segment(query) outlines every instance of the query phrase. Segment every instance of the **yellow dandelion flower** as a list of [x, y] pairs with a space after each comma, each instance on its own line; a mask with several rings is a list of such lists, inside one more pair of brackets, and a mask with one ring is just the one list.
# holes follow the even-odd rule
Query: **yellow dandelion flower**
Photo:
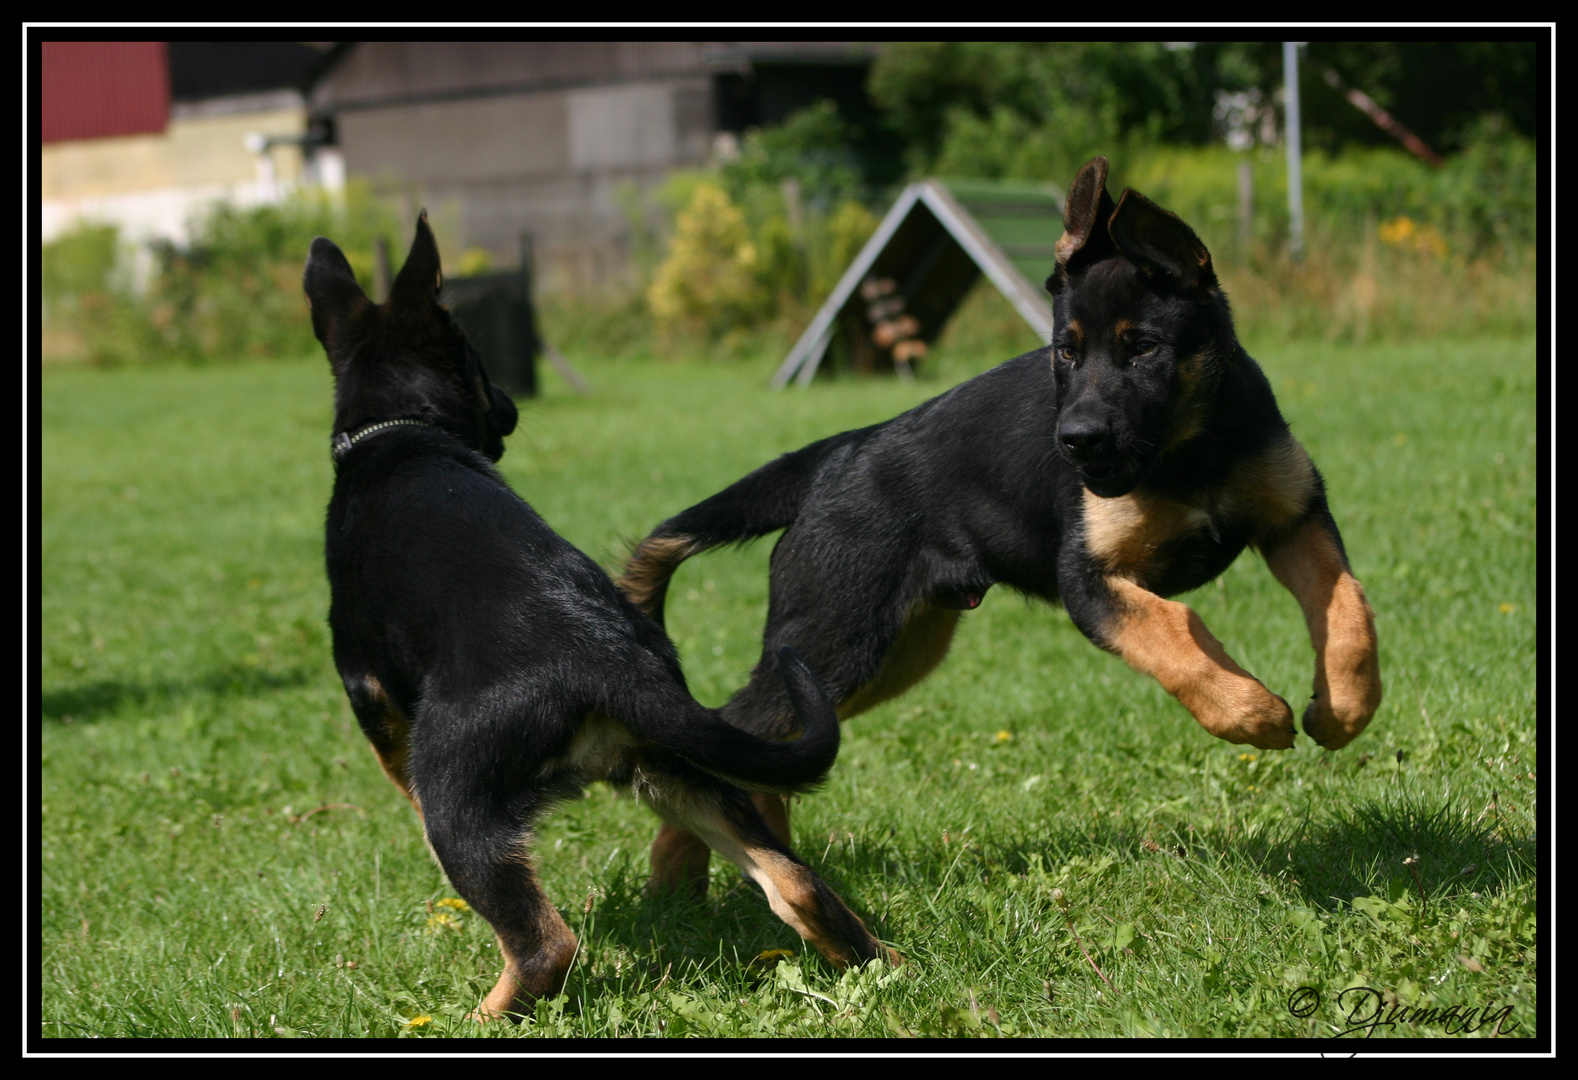
[[433, 1018], [429, 1015], [422, 1015], [410, 1018], [405, 1025], [406, 1029], [417, 1028], [429, 1024]]
[[458, 930], [461, 924], [460, 920], [450, 913], [444, 912], [437, 912], [427, 918], [427, 927], [430, 932], [437, 932], [447, 929]]
[[1504, 614], [1511, 614], [1517, 610], [1517, 605], [1509, 602], [1502, 602], [1499, 606], [1500, 612]]
[[434, 902], [436, 907], [447, 907], [462, 913], [470, 912], [471, 910], [467, 902], [462, 899], [456, 898], [442, 898]]
[[759, 953], [754, 959], [753, 963], [764, 965], [772, 965], [791, 958], [795, 955], [791, 950], [783, 949], [768, 949]]
[[1439, 258], [1447, 257], [1448, 249], [1445, 240], [1435, 226], [1429, 224], [1419, 225], [1406, 216], [1401, 215], [1388, 222], [1381, 224], [1378, 229], [1378, 235], [1382, 242], [1392, 246], [1408, 246], [1423, 254], [1427, 254]]
[[1012, 740], [1013, 736], [1011, 732], [1005, 729], [997, 732], [994, 738], [995, 743], [1001, 743]]
[[1378, 232], [1382, 242], [1392, 245], [1402, 245], [1415, 235], [1416, 229], [1415, 223], [1408, 216], [1400, 215], [1390, 221], [1380, 225]]

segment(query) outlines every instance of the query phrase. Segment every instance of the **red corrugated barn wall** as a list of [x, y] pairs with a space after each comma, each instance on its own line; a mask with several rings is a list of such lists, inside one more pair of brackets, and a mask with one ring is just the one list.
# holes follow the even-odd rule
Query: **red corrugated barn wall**
[[165, 129], [171, 99], [166, 42], [46, 42], [42, 43], [41, 84], [42, 142], [161, 132]]

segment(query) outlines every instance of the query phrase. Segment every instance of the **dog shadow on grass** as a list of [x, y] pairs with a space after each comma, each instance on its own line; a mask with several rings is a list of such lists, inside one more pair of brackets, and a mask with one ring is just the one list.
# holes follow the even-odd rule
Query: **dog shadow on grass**
[[233, 664], [187, 678], [153, 679], [147, 681], [105, 679], [56, 690], [45, 690], [41, 696], [41, 715], [46, 722], [67, 723], [109, 719], [131, 710], [163, 712], [192, 698], [224, 699], [253, 696], [262, 693], [304, 686], [323, 677], [322, 669], [303, 667], [272, 671], [243, 664]]
[[1482, 808], [1450, 801], [1433, 805], [1404, 794], [1367, 799], [1325, 820], [1305, 820], [1291, 825], [1285, 834], [1245, 846], [1243, 854], [1268, 868], [1290, 867], [1311, 908], [1332, 909], [1359, 896], [1383, 895], [1391, 884], [1406, 884], [1408, 891], [1436, 903], [1473, 893], [1498, 892], [1537, 875], [1537, 837], [1493, 802]]
[[1483, 807], [1452, 801], [1434, 804], [1408, 794], [1365, 799], [1347, 807], [1326, 809], [1318, 816], [1286, 820], [1236, 835], [1230, 827], [1199, 828], [1184, 822], [1151, 824], [1141, 836], [1119, 824], [1065, 829], [1023, 842], [1008, 842], [975, 861], [1018, 875], [1041, 873], [1079, 878], [1083, 874], [1106, 871], [1144, 860], [1163, 860], [1186, 871], [1190, 863], [1204, 864], [1220, 887], [1230, 888], [1243, 872], [1294, 884], [1305, 906], [1331, 911], [1361, 896], [1383, 895], [1401, 883], [1433, 903], [1468, 894], [1503, 891], [1537, 875], [1537, 838], [1493, 802]]

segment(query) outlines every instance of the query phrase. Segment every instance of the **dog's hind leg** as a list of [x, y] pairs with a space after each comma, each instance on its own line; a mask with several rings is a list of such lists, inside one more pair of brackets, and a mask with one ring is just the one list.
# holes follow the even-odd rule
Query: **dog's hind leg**
[[887, 651], [875, 676], [837, 704], [840, 720], [846, 720], [901, 694], [930, 674], [948, 654], [961, 611], [933, 605], [923, 599], [912, 604], [894, 643]]
[[[651, 871], [651, 888], [656, 892], [687, 891], [696, 899], [704, 898], [707, 891], [711, 850], [706, 841], [694, 833], [665, 821], [661, 826], [650, 853]], [[761, 797], [780, 801], [777, 796], [765, 795]]]
[[947, 652], [959, 613], [930, 607], [924, 601], [904, 602], [896, 597], [865, 610], [803, 609], [794, 617], [780, 616], [776, 596], [768, 618], [762, 654], [748, 681], [719, 710], [731, 724], [766, 738], [787, 739], [796, 733], [800, 724], [777, 666], [778, 651], [788, 645], [800, 651], [833, 702], [842, 721], [898, 694], [928, 674]]
[[[898, 619], [889, 611], [868, 618], [869, 633], [859, 636], [863, 643], [876, 642], [874, 655], [840, 656], [823, 664], [810, 661], [835, 702], [842, 721], [899, 695], [929, 674], [947, 654], [961, 612], [917, 601]], [[801, 639], [816, 649], [838, 640], [834, 628], [796, 625], [789, 629], [770, 628], [762, 657], [749, 682], [721, 709], [725, 718], [737, 726], [774, 738], [787, 738], [799, 723], [775, 662], [778, 648]], [[709, 847], [701, 837], [667, 822], [661, 828], [651, 850], [652, 886], [660, 890], [687, 890], [699, 898], [706, 894]], [[771, 793], [757, 793], [752, 800], [777, 840], [786, 848], [791, 844], [789, 801]]]
[[671, 775], [647, 794], [655, 810], [666, 820], [703, 839], [706, 844], [732, 862], [763, 889], [772, 911], [839, 969], [881, 958], [897, 965], [903, 957], [877, 940], [832, 889], [775, 837], [745, 791], [717, 782], [685, 781]]
[[503, 974], [472, 1016], [484, 1020], [514, 1012], [529, 1012], [536, 1000], [560, 991], [578, 948], [577, 939], [536, 882], [527, 846], [529, 814], [487, 793], [465, 797], [464, 793], [432, 790], [418, 781], [418, 791], [424, 798], [426, 835], [432, 850], [461, 897], [494, 928], [504, 962]]
[[[652, 887], [658, 891], [687, 890], [697, 899], [705, 897], [708, 884], [708, 871], [712, 849], [702, 837], [679, 826], [664, 821], [651, 849]], [[787, 848], [790, 840], [790, 804], [788, 799], [771, 793], [760, 792], [751, 794], [753, 804], [774, 837]]]

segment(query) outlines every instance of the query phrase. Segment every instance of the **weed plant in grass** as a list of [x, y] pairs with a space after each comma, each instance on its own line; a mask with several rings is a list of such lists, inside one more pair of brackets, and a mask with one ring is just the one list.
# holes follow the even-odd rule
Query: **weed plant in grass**
[[[329, 485], [330, 377], [319, 359], [208, 368], [46, 371], [42, 379], [39, 813], [41, 1030], [48, 1037], [1073, 1037], [1078, 1036], [1549, 1037], [1537, 1023], [1534, 346], [1526, 337], [1371, 347], [1250, 340], [1296, 432], [1324, 472], [1352, 561], [1377, 613], [1388, 699], [1364, 736], [1343, 752], [1254, 753], [1211, 739], [1156, 685], [1090, 645], [1058, 610], [998, 595], [964, 619], [951, 658], [922, 686], [847, 725], [842, 754], [825, 787], [796, 807], [796, 847], [910, 963], [839, 975], [806, 951], [734, 869], [716, 860], [705, 902], [644, 895], [652, 815], [600, 786], [545, 821], [535, 844], [544, 885], [582, 941], [565, 993], [520, 1026], [464, 1022], [500, 966], [487, 924], [463, 908], [424, 848], [416, 819], [367, 751], [330, 664], [320, 532]], [[576, 360], [597, 392], [578, 398], [548, 373], [545, 397], [526, 403], [501, 469], [553, 526], [612, 570], [649, 527], [771, 457], [825, 434], [886, 418], [1008, 354], [974, 352], [962, 334], [937, 351], [930, 383], [840, 380], [781, 395], [763, 389], [777, 355], [738, 365]], [[770, 542], [688, 561], [670, 591], [669, 620], [695, 693], [715, 705], [740, 684], [758, 653]], [[1293, 702], [1309, 691], [1311, 654], [1297, 606], [1252, 555], [1188, 599], [1238, 660]]]

